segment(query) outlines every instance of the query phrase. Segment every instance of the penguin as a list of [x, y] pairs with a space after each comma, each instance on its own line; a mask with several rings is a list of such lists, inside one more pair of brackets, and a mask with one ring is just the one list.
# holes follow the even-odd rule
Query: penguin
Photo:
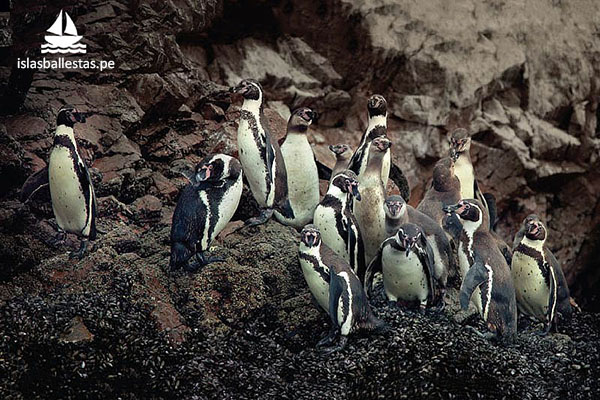
[[418, 225], [411, 223], [401, 225], [394, 236], [387, 239], [381, 245], [378, 253], [369, 267], [369, 271], [380, 270], [383, 274], [384, 290], [389, 301], [394, 304], [399, 300], [411, 302], [417, 301], [422, 313], [428, 305], [432, 306], [436, 301], [436, 285], [434, 255], [433, 250], [424, 232]]
[[518, 307], [520, 311], [543, 322], [545, 327], [541, 334], [547, 336], [552, 326], [556, 327], [558, 316], [568, 320], [572, 315], [569, 290], [566, 280], [559, 262], [548, 248], [546, 244], [547, 236], [547, 229], [537, 215], [533, 214], [526, 217], [523, 222], [520, 235], [516, 235], [511, 268], [512, 275], [515, 287]]
[[369, 265], [371, 261], [376, 255], [381, 244], [388, 236], [386, 232], [385, 221], [385, 213], [383, 207], [385, 196], [385, 189], [381, 177], [381, 170], [383, 161], [392, 143], [385, 137], [376, 137], [370, 146], [368, 164], [361, 178], [359, 176], [359, 182], [361, 197], [361, 201], [355, 201], [353, 206], [354, 214], [358, 223], [363, 239], [365, 250], [365, 265]]
[[288, 198], [294, 217], [289, 220], [279, 213], [275, 212], [276, 218], [283, 223], [299, 229], [312, 221], [314, 212], [320, 200], [319, 183], [319, 176], [316, 159], [307, 137], [307, 133], [315, 115], [313, 111], [305, 106], [293, 111], [288, 121], [286, 136], [281, 145], [281, 150], [287, 173]]
[[263, 91], [261, 86], [256, 80], [246, 79], [230, 91], [241, 94], [244, 99], [240, 114], [237, 136], [239, 159], [248, 182], [252, 194], [262, 210], [259, 216], [246, 221], [246, 226], [262, 224], [268, 220], [276, 209], [286, 220], [294, 220], [295, 216], [288, 200], [288, 185], [286, 168], [280, 148], [277, 142], [270, 132], [268, 124], [263, 112], [264, 102]]
[[80, 247], [78, 251], [70, 253], [70, 258], [83, 258], [88, 246], [88, 240], [94, 241], [97, 235], [96, 224], [96, 199], [93, 184], [87, 167], [79, 154], [73, 130], [75, 123], [85, 123], [86, 115], [70, 105], [65, 105], [59, 111], [57, 117], [57, 126], [49, 159], [48, 172], [49, 187], [53, 211], [59, 230], [57, 242], [64, 241], [67, 232], [75, 234], [81, 238]]
[[384, 211], [386, 216], [385, 221], [386, 232], [389, 238], [394, 236], [400, 227], [405, 224], [410, 223], [415, 224], [421, 228], [427, 239], [434, 254], [434, 278], [439, 281], [439, 287], [442, 292], [445, 291], [449, 271], [455, 269], [454, 260], [450, 243], [444, 231], [441, 226], [428, 216], [422, 213], [406, 203], [402, 197], [398, 195], [388, 196], [383, 205]]
[[454, 162], [450, 157], [446, 157], [439, 160], [434, 167], [432, 177], [432, 183], [421, 201], [417, 206], [416, 210], [428, 216], [435, 221], [438, 225], [443, 226], [446, 219], [446, 214], [442, 209], [445, 205], [456, 204], [461, 198], [460, 181], [454, 172]]
[[[450, 136], [450, 158], [454, 159], [455, 165], [454, 171], [460, 182], [461, 199], [478, 199], [486, 209], [490, 212], [487, 202], [485, 197], [479, 188], [475, 175], [473, 166], [470, 155], [471, 137], [467, 130], [463, 128], [458, 128], [453, 131]], [[495, 222], [490, 219], [490, 223]]]
[[489, 231], [489, 217], [486, 210], [480, 201], [473, 199], [463, 199], [456, 204], [443, 207], [445, 212], [455, 214], [460, 220], [462, 227], [458, 249], [459, 263], [462, 278], [462, 282], [459, 297], [461, 308], [466, 311], [470, 301], [474, 304], [489, 330], [488, 334], [479, 334], [487, 338], [495, 337], [502, 343], [507, 345], [512, 343], [515, 339], [517, 327], [517, 311], [515, 289], [509, 267]]
[[[374, 316], [361, 283], [345, 260], [323, 244], [319, 229], [314, 225], [308, 225], [301, 231], [301, 242], [299, 246], [299, 256], [304, 276], [312, 293], [321, 307], [330, 315], [331, 327], [329, 334], [317, 344], [318, 348], [327, 347], [326, 351], [331, 352], [343, 349], [347, 343], [348, 335], [359, 330], [374, 331], [379, 334], [387, 329], [386, 325]], [[340, 342], [336, 346], [332, 346], [338, 337]], [[327, 292], [323, 289], [327, 287]]]
[[[181, 268], [189, 272], [196, 272], [202, 267], [212, 262], [223, 261], [222, 258], [208, 255], [207, 251], [215, 237], [221, 232], [233, 216], [239, 204], [243, 188], [242, 167], [237, 159], [223, 154], [215, 154], [204, 157], [198, 165], [189, 185], [184, 188], [179, 198], [172, 218], [170, 267], [171, 271]], [[197, 263], [190, 264], [189, 259], [195, 255]]]
[[351, 149], [349, 145], [345, 144], [338, 144], [334, 145], [329, 145], [329, 150], [333, 152], [336, 157], [336, 162], [331, 175], [331, 181], [338, 174], [343, 171], [347, 169], [348, 165], [351, 155]]
[[314, 214], [314, 225], [320, 230], [323, 243], [348, 262], [360, 281], [364, 282], [366, 268], [363, 239], [357, 221], [349, 207], [353, 198], [360, 201], [361, 197], [356, 174], [349, 170], [345, 170], [335, 175], [330, 184], [327, 192], [323, 199], [317, 207]]
[[[368, 120], [368, 126], [362, 137], [359, 145], [349, 162], [348, 168], [359, 176], [359, 182], [367, 168], [372, 140], [378, 137], [383, 137], [387, 138], [387, 102], [383, 96], [375, 94], [371, 96], [367, 102]], [[410, 190], [408, 182], [401, 169], [391, 162], [391, 151], [387, 150], [385, 154], [381, 167], [381, 177], [384, 187], [387, 187], [387, 183], [389, 178], [395, 183], [403, 197], [408, 200], [410, 197]]]

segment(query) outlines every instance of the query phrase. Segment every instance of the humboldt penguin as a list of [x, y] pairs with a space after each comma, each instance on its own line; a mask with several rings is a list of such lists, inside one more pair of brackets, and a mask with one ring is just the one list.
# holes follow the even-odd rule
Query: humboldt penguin
[[[453, 131], [450, 136], [450, 156], [455, 162], [454, 172], [460, 181], [461, 199], [478, 199], [486, 209], [490, 212], [486, 199], [479, 188], [475, 175], [470, 153], [471, 141], [471, 137], [467, 130], [462, 128], [458, 128]], [[490, 221], [492, 224], [494, 221]]]
[[[361, 283], [345, 260], [322, 243], [320, 232], [316, 226], [308, 225], [301, 231], [301, 242], [299, 246], [299, 257], [305, 278], [312, 293], [321, 307], [329, 314], [331, 321], [331, 328], [329, 334], [318, 343], [316, 347], [326, 347], [327, 352], [338, 351], [345, 347], [348, 335], [358, 330], [381, 332], [386, 329], [385, 324], [374, 316]], [[340, 338], [337, 346], [332, 346], [338, 337]]]
[[462, 199], [456, 204], [444, 207], [444, 212], [456, 214], [462, 225], [458, 249], [459, 263], [462, 279], [462, 283], [459, 297], [462, 310], [467, 310], [470, 300], [474, 304], [490, 332], [481, 336], [498, 338], [503, 344], [510, 344], [515, 340], [517, 325], [517, 310], [515, 292], [510, 269], [490, 232], [489, 225], [489, 217], [485, 208], [477, 199]]
[[387, 197], [383, 205], [386, 217], [385, 220], [386, 232], [389, 238], [394, 236], [400, 227], [405, 224], [410, 223], [415, 224], [421, 228], [431, 246], [434, 256], [434, 277], [440, 284], [438, 285], [442, 293], [445, 289], [449, 272], [455, 269], [454, 260], [450, 243], [444, 231], [441, 226], [428, 216], [407, 204], [401, 196], [397, 195]]
[[461, 198], [460, 181], [454, 172], [454, 162], [450, 156], [439, 160], [434, 167], [432, 177], [432, 183], [419, 204], [416, 209], [428, 216], [441, 226], [444, 226], [444, 222], [446, 218], [446, 214], [442, 209], [445, 205], [456, 204]]
[[52, 148], [50, 153], [48, 171], [49, 187], [53, 210], [59, 230], [59, 242], [63, 241], [67, 233], [73, 233], [81, 238], [80, 247], [78, 251], [70, 253], [70, 257], [82, 259], [88, 246], [88, 240], [95, 240], [97, 235], [96, 226], [96, 199], [94, 189], [87, 166], [79, 155], [73, 128], [75, 123], [85, 123], [86, 115], [70, 105], [65, 105], [59, 110], [57, 118], [57, 125]]
[[525, 218], [522, 225], [521, 235], [517, 235], [512, 260], [511, 270], [516, 292], [518, 307], [520, 311], [545, 323], [545, 329], [540, 333], [544, 335], [548, 334], [552, 326], [556, 327], [558, 316], [564, 319], [570, 319], [572, 312], [568, 285], [560, 265], [558, 261], [546, 245], [547, 229], [537, 215], [532, 214]]
[[295, 217], [288, 198], [287, 171], [279, 145], [271, 133], [266, 119], [263, 112], [264, 102], [263, 91], [261, 86], [256, 80], [246, 79], [230, 91], [241, 94], [244, 99], [240, 114], [237, 137], [240, 161], [251, 191], [258, 204], [262, 209], [260, 216], [246, 221], [246, 225], [256, 225], [266, 222], [276, 209], [286, 219], [293, 220]]
[[[368, 120], [368, 126], [362, 137], [359, 145], [349, 162], [348, 168], [358, 175], [360, 182], [363, 174], [367, 168], [372, 141], [376, 138], [381, 137], [387, 138], [387, 103], [384, 97], [380, 95], [372, 95], [367, 102]], [[396, 165], [391, 162], [391, 151], [388, 149], [381, 164], [381, 177], [384, 187], [387, 187], [387, 183], [389, 178], [395, 183], [403, 197], [408, 200], [410, 197], [410, 190], [408, 182], [401, 169]]]
[[314, 118], [314, 113], [310, 108], [302, 107], [293, 111], [288, 121], [286, 136], [281, 145], [281, 150], [287, 173], [288, 198], [294, 217], [289, 219], [275, 211], [276, 218], [281, 222], [299, 229], [312, 221], [314, 212], [320, 200], [319, 183], [319, 174], [314, 153], [307, 137], [308, 129]]
[[360, 201], [361, 197], [359, 189], [357, 176], [351, 170], [344, 170], [333, 177], [326, 194], [316, 209], [314, 215], [314, 225], [320, 230], [323, 243], [348, 262], [360, 280], [364, 282], [366, 268], [363, 239], [356, 219], [350, 210], [350, 206], [353, 197]]
[[422, 313], [428, 305], [433, 306], [436, 301], [436, 284], [434, 258], [433, 250], [424, 232], [417, 224], [407, 223], [400, 226], [394, 236], [387, 239], [383, 242], [377, 255], [369, 267], [369, 271], [380, 270], [383, 274], [384, 290], [389, 301], [395, 303], [399, 300], [406, 302], [417, 302]]
[[359, 182], [361, 197], [361, 201], [355, 201], [353, 208], [356, 219], [362, 235], [365, 249], [365, 265], [369, 265], [371, 261], [376, 255], [381, 244], [388, 236], [386, 232], [385, 221], [385, 213], [383, 207], [385, 196], [385, 189], [381, 177], [381, 170], [383, 161], [392, 143], [386, 137], [376, 137], [370, 146], [368, 163], [362, 177], [359, 177]]
[[[231, 219], [237, 208], [241, 197], [243, 186], [241, 164], [235, 158], [222, 154], [208, 155], [198, 164], [190, 183], [183, 190], [178, 200], [172, 219], [170, 269], [175, 270], [181, 268], [189, 272], [195, 272], [209, 263], [224, 260], [218, 257], [208, 255], [207, 251], [215, 237], [219, 234]], [[196, 263], [189, 264], [189, 260], [195, 255]]]
[[349, 160], [351, 156], [351, 149], [349, 145], [345, 144], [338, 144], [334, 145], [329, 145], [329, 149], [335, 154], [336, 158], [336, 162], [331, 175], [332, 180], [337, 174], [347, 169], [348, 167]]

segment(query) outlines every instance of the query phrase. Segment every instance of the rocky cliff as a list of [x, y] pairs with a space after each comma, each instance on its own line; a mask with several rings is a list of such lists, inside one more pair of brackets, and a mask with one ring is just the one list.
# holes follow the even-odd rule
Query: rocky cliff
[[[186, 183], [180, 173], [212, 151], [236, 155], [235, 135], [240, 104], [226, 89], [244, 77], [260, 79], [268, 95], [268, 116], [275, 131], [282, 136], [290, 109], [304, 104], [317, 110], [320, 117], [311, 134], [318, 159], [333, 164], [327, 144], [344, 142], [356, 147], [366, 122], [365, 101], [371, 93], [383, 93], [391, 107], [389, 131], [396, 163], [402, 167], [413, 188], [411, 203], [419, 202], [436, 160], [448, 153], [447, 132], [457, 127], [467, 127], [474, 135], [472, 154], [482, 187], [496, 195], [500, 214], [499, 232], [510, 242], [525, 215], [535, 211], [549, 223], [549, 244], [561, 261], [576, 300], [588, 311], [599, 311], [600, 199], [598, 100], [600, 93], [600, 9], [593, 0], [570, 3], [546, 0], [496, 2], [471, 0], [411, 2], [342, 0], [251, 2], [209, 0], [7, 1], [0, 10], [0, 216], [0, 304], [4, 320], [0, 350], [7, 361], [4, 386], [14, 396], [58, 396], [61, 391], [87, 387], [90, 393], [126, 394], [128, 381], [139, 398], [170, 393], [208, 393], [224, 395], [231, 380], [228, 369], [250, 368], [244, 389], [247, 397], [285, 387], [291, 395], [314, 384], [298, 377], [322, 361], [311, 350], [316, 330], [324, 334], [327, 322], [311, 305], [295, 259], [296, 232], [275, 223], [226, 236], [215, 245], [228, 262], [211, 265], [193, 277], [165, 275], [170, 220], [179, 190]], [[391, 340], [377, 339], [372, 357], [365, 354], [369, 342], [362, 338], [346, 368], [342, 357], [327, 361], [328, 374], [318, 374], [324, 386], [335, 380], [331, 393], [337, 398], [353, 387], [356, 393], [378, 392], [369, 382], [352, 382], [351, 378], [371, 371], [385, 383], [385, 362], [374, 356], [389, 346], [411, 362], [400, 362], [394, 373], [415, 390], [444, 394], [461, 392], [455, 383], [492, 359], [502, 373], [529, 371], [519, 378], [500, 380], [492, 396], [509, 393], [559, 397], [571, 396], [575, 387], [590, 388], [597, 360], [588, 353], [598, 338], [597, 316], [580, 314], [567, 339], [555, 338], [535, 343], [524, 334], [516, 351], [507, 354], [464, 334], [455, 322], [406, 318], [379, 308], [390, 323], [402, 330]], [[54, 234], [51, 209], [43, 194], [23, 205], [17, 194], [26, 178], [45, 166], [58, 108], [67, 102], [94, 115], [76, 129], [80, 150], [89, 162], [99, 199], [99, 226], [102, 232], [90, 257], [76, 263], [45, 242]], [[89, 50], [81, 59], [116, 61], [113, 70], [18, 70], [17, 59], [40, 59], [39, 46], [60, 9], [68, 10]], [[459, 337], [457, 347], [470, 356], [450, 371], [457, 348], [438, 353], [409, 339], [424, 328], [431, 336]], [[257, 208], [246, 192], [235, 220], [253, 215]], [[581, 354], [577, 360], [550, 356], [553, 347]], [[560, 389], [560, 371], [579, 383]], [[526, 377], [545, 381], [538, 392], [532, 391]], [[430, 386], [416, 379], [415, 367], [429, 378]], [[444, 361], [420, 364], [435, 353]], [[33, 385], [26, 385], [40, 370], [46, 371]], [[435, 374], [450, 374], [447, 381], [434, 380]], [[557, 371], [551, 378], [539, 372], [548, 368]], [[535, 364], [530, 371], [521, 357]], [[479, 393], [474, 382], [467, 392]]]

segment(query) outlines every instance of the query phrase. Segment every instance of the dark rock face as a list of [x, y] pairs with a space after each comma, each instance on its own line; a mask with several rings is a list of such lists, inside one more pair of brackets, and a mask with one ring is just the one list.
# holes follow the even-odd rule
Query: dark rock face
[[[327, 329], [327, 319], [312, 305], [296, 259], [297, 233], [274, 222], [219, 238], [214, 251], [228, 261], [209, 265], [196, 275], [167, 274], [170, 222], [179, 191], [187, 183], [182, 172], [192, 169], [203, 156], [217, 151], [237, 156], [236, 135], [240, 101], [226, 91], [244, 77], [258, 78], [266, 89], [268, 118], [276, 137], [283, 137], [290, 109], [306, 105], [320, 114], [310, 136], [318, 159], [333, 166], [329, 143], [348, 143], [355, 149], [366, 124], [365, 100], [373, 93], [384, 94], [390, 107], [389, 130], [395, 160], [410, 180], [415, 205], [427, 187], [434, 163], [448, 152], [446, 133], [460, 126], [473, 132], [472, 156], [481, 185], [498, 198], [499, 232], [509, 243], [525, 215], [535, 212], [548, 222], [550, 246], [560, 260], [575, 297], [586, 311], [600, 311], [598, 259], [600, 255], [600, 127], [597, 123], [600, 53], [597, 37], [598, 8], [593, 0], [579, 1], [578, 6], [537, 0], [521, 4], [467, 1], [400, 4], [386, 0], [374, 5], [336, 1], [239, 2], [212, 0], [186, 1], [145, 1], [105, 0], [44, 2], [11, 0], [0, 12], [0, 316], [0, 393], [7, 398], [69, 398], [78, 395], [133, 398], [168, 397], [198, 398], [313, 397], [356, 398], [419, 396], [594, 398], [598, 373], [598, 315], [584, 312], [558, 334], [542, 340], [521, 332], [514, 349], [505, 350], [480, 340], [449, 314], [420, 316], [397, 313], [376, 301], [375, 311], [394, 328], [387, 337], [352, 338], [348, 351], [325, 358], [312, 349]], [[80, 152], [90, 165], [98, 199], [100, 237], [90, 255], [80, 262], [69, 261], [64, 250], [46, 244], [55, 233], [47, 191], [22, 204], [18, 190], [28, 177], [46, 166], [58, 109], [67, 102], [92, 115], [75, 129]], [[16, 58], [41, 58], [38, 46], [61, 8], [70, 12], [89, 52], [80, 58], [115, 60], [114, 70], [25, 70], [16, 68]], [[246, 188], [234, 221], [257, 215], [257, 205]], [[65, 247], [78, 246], [70, 236]]]

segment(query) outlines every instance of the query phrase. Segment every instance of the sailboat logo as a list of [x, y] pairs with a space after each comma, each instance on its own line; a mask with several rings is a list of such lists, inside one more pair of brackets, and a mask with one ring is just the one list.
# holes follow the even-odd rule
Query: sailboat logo
[[78, 35], [77, 30], [73, 22], [68, 13], [61, 10], [57, 18], [50, 28], [46, 31], [54, 35], [45, 35], [46, 43], [41, 45], [41, 54], [50, 53], [77, 53], [86, 54], [86, 44], [78, 43], [82, 38], [82, 36]]

